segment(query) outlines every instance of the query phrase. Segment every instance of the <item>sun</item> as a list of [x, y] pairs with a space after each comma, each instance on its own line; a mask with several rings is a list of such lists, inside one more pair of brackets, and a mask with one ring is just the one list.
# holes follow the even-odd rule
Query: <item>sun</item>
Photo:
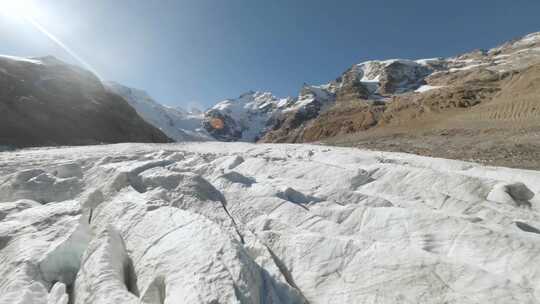
[[30, 18], [35, 10], [35, 6], [33, 4], [30, 0], [0, 0], [0, 11], [3, 16], [11, 18]]

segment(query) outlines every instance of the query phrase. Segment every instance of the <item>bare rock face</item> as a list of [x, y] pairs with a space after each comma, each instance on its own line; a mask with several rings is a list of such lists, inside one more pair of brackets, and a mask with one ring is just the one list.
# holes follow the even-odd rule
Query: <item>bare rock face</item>
[[[391, 132], [393, 137], [396, 132], [407, 135], [429, 130], [462, 128], [459, 111], [488, 108], [492, 111], [491, 101], [501, 93], [511, 100], [513, 95], [518, 91], [507, 86], [510, 79], [514, 79], [540, 63], [540, 33], [533, 33], [489, 50], [476, 50], [448, 58], [371, 60], [355, 64], [335, 80], [323, 85], [304, 85], [296, 97], [278, 98], [267, 92], [248, 92], [235, 99], [229, 99], [219, 103], [205, 112], [201, 122], [204, 133], [220, 141], [302, 142], [319, 141], [344, 135], [361, 134], [375, 130], [383, 135]], [[534, 85], [519, 89], [521, 94], [534, 95]], [[498, 117], [514, 110], [497, 109], [491, 116]], [[535, 116], [536, 110], [528, 100], [524, 107], [532, 109], [530, 116]], [[483, 133], [489, 131], [474, 127], [471, 132]], [[439, 125], [443, 122], [449, 125]]]
[[271, 121], [268, 123], [272, 126], [260, 141], [267, 142], [297, 142], [314, 141], [341, 134], [347, 134], [367, 129], [376, 125], [384, 106], [386, 100], [395, 95], [413, 91], [425, 83], [425, 78], [436, 69], [440, 69], [443, 65], [440, 60], [415, 61], [407, 60], [389, 60], [385, 61], [370, 61], [355, 65], [349, 69], [333, 82], [320, 86], [304, 86], [297, 100]]
[[52, 57], [33, 59], [25, 59], [9, 57], [0, 57], [0, 144], [20, 147], [52, 145], [71, 145], [126, 142], [169, 142], [168, 138], [159, 130], [142, 120], [123, 98], [105, 90], [99, 79], [89, 72], [80, 68], [66, 64]]
[[273, 117], [279, 113], [281, 108], [289, 104], [291, 100], [288, 98], [282, 99], [278, 99], [268, 92], [255, 92], [251, 91], [241, 95], [238, 98], [225, 100], [217, 104], [205, 113], [203, 121], [203, 127], [210, 135], [219, 140], [224, 141], [246, 141], [250, 142], [257, 141], [266, 131], [269, 126], [269, 122]]
[[211, 135], [213, 137], [221, 141], [239, 141], [242, 137], [242, 133], [241, 128], [234, 119], [229, 116], [215, 110], [211, 110], [205, 113], [205, 117], [203, 121], [203, 125], [204, 129], [208, 131]]
[[[335, 93], [337, 90], [333, 83], [326, 86], [311, 86], [305, 85], [300, 92], [298, 99], [290, 106], [283, 109], [268, 122], [271, 127], [264, 135], [261, 141], [274, 142], [292, 142], [301, 141], [303, 135], [304, 127], [312, 120], [316, 118], [326, 109], [332, 106], [339, 98]], [[351, 94], [355, 94], [355, 89], [351, 88]]]
[[[413, 60], [396, 59], [381, 61], [368, 61], [353, 66], [335, 81], [329, 84], [336, 96], [335, 101], [301, 124], [295, 123], [294, 115], [278, 121], [261, 140], [265, 142], [305, 142], [328, 141], [339, 144], [356, 145], [378, 149], [401, 149], [397, 151], [466, 159], [475, 158], [492, 150], [498, 160], [492, 162], [493, 157], [485, 158], [489, 163], [515, 165], [500, 159], [526, 158], [530, 168], [540, 168], [540, 163], [534, 160], [540, 154], [533, 152], [539, 149], [535, 135], [540, 126], [537, 81], [540, 76], [540, 33], [533, 33], [489, 50], [477, 50], [454, 57]], [[471, 142], [461, 140], [460, 134], [482, 144], [482, 150], [469, 149]], [[451, 145], [456, 152], [440, 151], [441, 143]], [[387, 138], [387, 144], [379, 145], [383, 138]], [[496, 147], [487, 146], [485, 142], [492, 142]], [[443, 140], [440, 134], [451, 134]], [[471, 151], [462, 155], [456, 151]], [[512, 142], [503, 139], [512, 138]]]
[[386, 106], [383, 104], [364, 102], [360, 105], [358, 101], [354, 101], [346, 103], [337, 104], [333, 107], [321, 113], [319, 117], [310, 122], [305, 128], [303, 133], [302, 140], [308, 142], [320, 140], [322, 138], [326, 138], [349, 134], [369, 129], [376, 125], [380, 120]]
[[369, 97], [370, 93], [368, 89], [361, 81], [363, 75], [356, 70], [355, 68], [351, 68], [340, 77], [336, 80], [340, 84], [338, 89], [336, 91], [336, 101], [340, 102], [353, 100], [366, 99]]
[[427, 67], [420, 64], [411, 64], [406, 62], [396, 61], [386, 65], [380, 77], [380, 87], [379, 91], [381, 95], [385, 95], [399, 93], [409, 90], [413, 90], [416, 89], [425, 83], [424, 78], [433, 71]]

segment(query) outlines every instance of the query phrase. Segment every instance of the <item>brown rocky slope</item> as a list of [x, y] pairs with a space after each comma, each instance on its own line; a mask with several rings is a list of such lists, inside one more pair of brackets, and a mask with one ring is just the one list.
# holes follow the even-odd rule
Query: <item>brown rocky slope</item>
[[[540, 169], [540, 34], [535, 33], [488, 51], [476, 51], [452, 58], [431, 60], [421, 63], [432, 71], [419, 79], [421, 83], [404, 90], [399, 89], [405, 82], [395, 76], [395, 63], [391, 64], [386, 75], [377, 78], [379, 87], [375, 93], [367, 97], [358, 94], [353, 98], [338, 98], [334, 104], [323, 111], [317, 117], [297, 123], [295, 128], [285, 123], [267, 133], [261, 140], [267, 142], [319, 142], [387, 151], [399, 151], [439, 157], [471, 160], [493, 165]], [[363, 93], [370, 83], [357, 80], [357, 84], [364, 85], [358, 92]], [[353, 86], [338, 86], [337, 96], [353, 96], [339, 93], [340, 87], [347, 87], [348, 92]], [[285, 121], [296, 114], [288, 112]]]

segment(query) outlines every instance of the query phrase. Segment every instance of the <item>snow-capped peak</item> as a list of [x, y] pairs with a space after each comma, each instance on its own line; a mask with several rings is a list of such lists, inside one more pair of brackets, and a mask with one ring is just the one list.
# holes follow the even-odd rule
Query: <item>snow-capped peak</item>
[[524, 36], [512, 44], [513, 48], [517, 48], [531, 46], [536, 44], [540, 44], [540, 32], [536, 32]]
[[352, 72], [357, 74], [357, 78], [367, 89], [372, 98], [375, 98], [375, 95], [398, 93], [402, 93], [415, 90], [421, 85], [424, 78], [433, 71], [427, 64], [436, 59], [423, 59], [415, 61], [406, 59], [390, 59], [388, 60], [375, 60], [367, 61], [357, 64], [352, 67]]
[[[249, 91], [234, 99], [228, 99], [218, 103], [210, 109], [205, 114], [209, 131], [214, 133], [213, 135], [219, 139], [226, 140], [254, 141], [259, 138], [266, 128], [269, 120], [275, 114], [280, 105], [286, 103], [288, 99], [279, 99], [269, 92], [253, 91]], [[227, 123], [228, 132], [223, 132], [223, 128], [213, 128], [211, 122], [219, 119], [223, 124], [225, 119]]]

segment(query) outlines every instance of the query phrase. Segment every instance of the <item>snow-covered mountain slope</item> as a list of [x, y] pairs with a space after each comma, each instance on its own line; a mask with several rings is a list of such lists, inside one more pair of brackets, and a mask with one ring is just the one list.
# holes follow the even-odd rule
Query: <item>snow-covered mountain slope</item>
[[158, 128], [168, 136], [176, 141], [201, 141], [214, 140], [202, 128], [203, 114], [198, 112], [194, 113], [186, 111], [180, 108], [176, 108], [168, 107], [158, 103], [153, 99], [144, 91], [124, 86], [114, 82], [107, 82], [105, 85], [107, 89], [123, 97], [136, 110], [139, 115], [149, 123]]
[[333, 91], [333, 87], [329, 85], [315, 86], [305, 85], [297, 98], [288, 97], [286, 98], [277, 98], [269, 92], [255, 92], [251, 91], [243, 94], [236, 99], [228, 99], [217, 104], [205, 112], [204, 128], [215, 138], [222, 141], [234, 141], [253, 142], [258, 140], [272, 128], [276, 126], [276, 122], [282, 117], [284, 113], [292, 112], [311, 113], [315, 115], [323, 108], [335, 101], [335, 95]]
[[35, 149], [0, 153], [0, 303], [63, 303], [335, 303], [540, 303], [540, 172], [481, 166], [477, 164], [394, 153], [371, 152], [354, 149], [303, 145], [279, 145], [211, 142], [203, 143], [156, 145], [128, 144], [51, 149]]
[[268, 92], [255, 92], [251, 91], [241, 95], [236, 99], [228, 99], [220, 102], [205, 112], [204, 128], [214, 137], [219, 140], [226, 141], [243, 141], [252, 142], [258, 140], [266, 130], [272, 118], [281, 110], [279, 109], [286, 106], [292, 102], [290, 98], [279, 99]]

